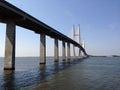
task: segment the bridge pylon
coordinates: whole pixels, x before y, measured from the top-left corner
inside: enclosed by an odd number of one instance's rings
[[[76,32],[74,24],[72,28],[73,33],[72,37],[73,35],[73,40],[75,40],[77,42],[84,48],[85,44],[84,46],[85,43],[81,41],[80,26],[80,23],[78,26],[78,32]],[[73,56],[76,57],[77,56],[75,46],[73,44]],[[79,57],[83,56],[81,49],[79,47],[78,55]],[[77,38],[76,39],[76,37],[77,37]]]

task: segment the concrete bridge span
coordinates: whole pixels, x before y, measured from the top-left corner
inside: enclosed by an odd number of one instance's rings
[[[46,35],[51,37],[55,39],[54,42],[54,55],[55,61],[58,61],[58,54],[59,56],[58,49],[58,40],[61,40],[63,42],[62,45],[62,56],[64,60],[66,56],[65,53],[66,53],[65,48],[65,41],[67,44],[67,57],[70,58],[70,44],[72,44],[77,47],[81,49],[85,55],[87,55],[86,51],[84,49],[80,44],[63,34],[59,32],[53,28],[42,22],[32,16],[21,10],[15,6],[11,4],[4,0],[0,0],[0,22],[2,23],[6,23],[6,35],[5,50],[5,54],[4,67],[5,71],[6,69],[8,70],[15,69],[15,43],[16,29],[16,25],[27,29],[33,31],[37,34],[40,34],[40,64],[45,64],[46,62]]]

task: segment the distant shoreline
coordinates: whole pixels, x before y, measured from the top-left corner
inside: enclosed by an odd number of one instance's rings
[[[102,56],[92,55],[88,55],[91,57],[120,57],[119,55],[114,55],[106,56]]]

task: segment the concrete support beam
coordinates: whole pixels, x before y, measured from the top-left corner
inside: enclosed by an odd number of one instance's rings
[[[76,57],[75,46],[73,44],[73,56]]]
[[[66,58],[66,50],[65,43],[66,42],[62,41],[62,59],[65,60]]]
[[[45,34],[41,34],[40,37],[40,64],[46,64],[46,38]]]
[[[4,70],[14,70],[15,68],[15,40],[16,30],[14,21],[10,20],[8,21],[7,22],[6,35],[5,48],[5,52],[4,65]]]
[[[67,43],[67,58],[70,59],[70,43]]]
[[[58,62],[59,58],[58,54],[59,56],[58,44],[58,39],[55,38],[54,45],[54,61],[57,62]]]
[[[82,55],[80,47],[79,50],[79,57],[83,56]]]

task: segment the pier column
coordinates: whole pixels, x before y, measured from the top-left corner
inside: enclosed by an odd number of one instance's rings
[[[16,32],[15,28],[16,30],[15,26],[15,22],[11,20],[9,20],[8,22],[7,20],[6,34],[5,48],[5,52],[4,65],[4,70],[14,70],[15,68],[15,38]]]
[[[55,38],[54,45],[54,61],[57,62],[58,62],[59,58],[58,53],[59,55],[58,51],[59,53],[58,46],[58,39]]]
[[[65,60],[66,58],[66,52],[65,41],[62,41],[62,59]]]
[[[70,59],[70,43],[67,43],[67,58]]]
[[[81,57],[82,56],[81,49],[80,47],[79,49],[79,57]]]
[[[46,38],[45,34],[41,34],[40,37],[40,64],[46,64]]]

